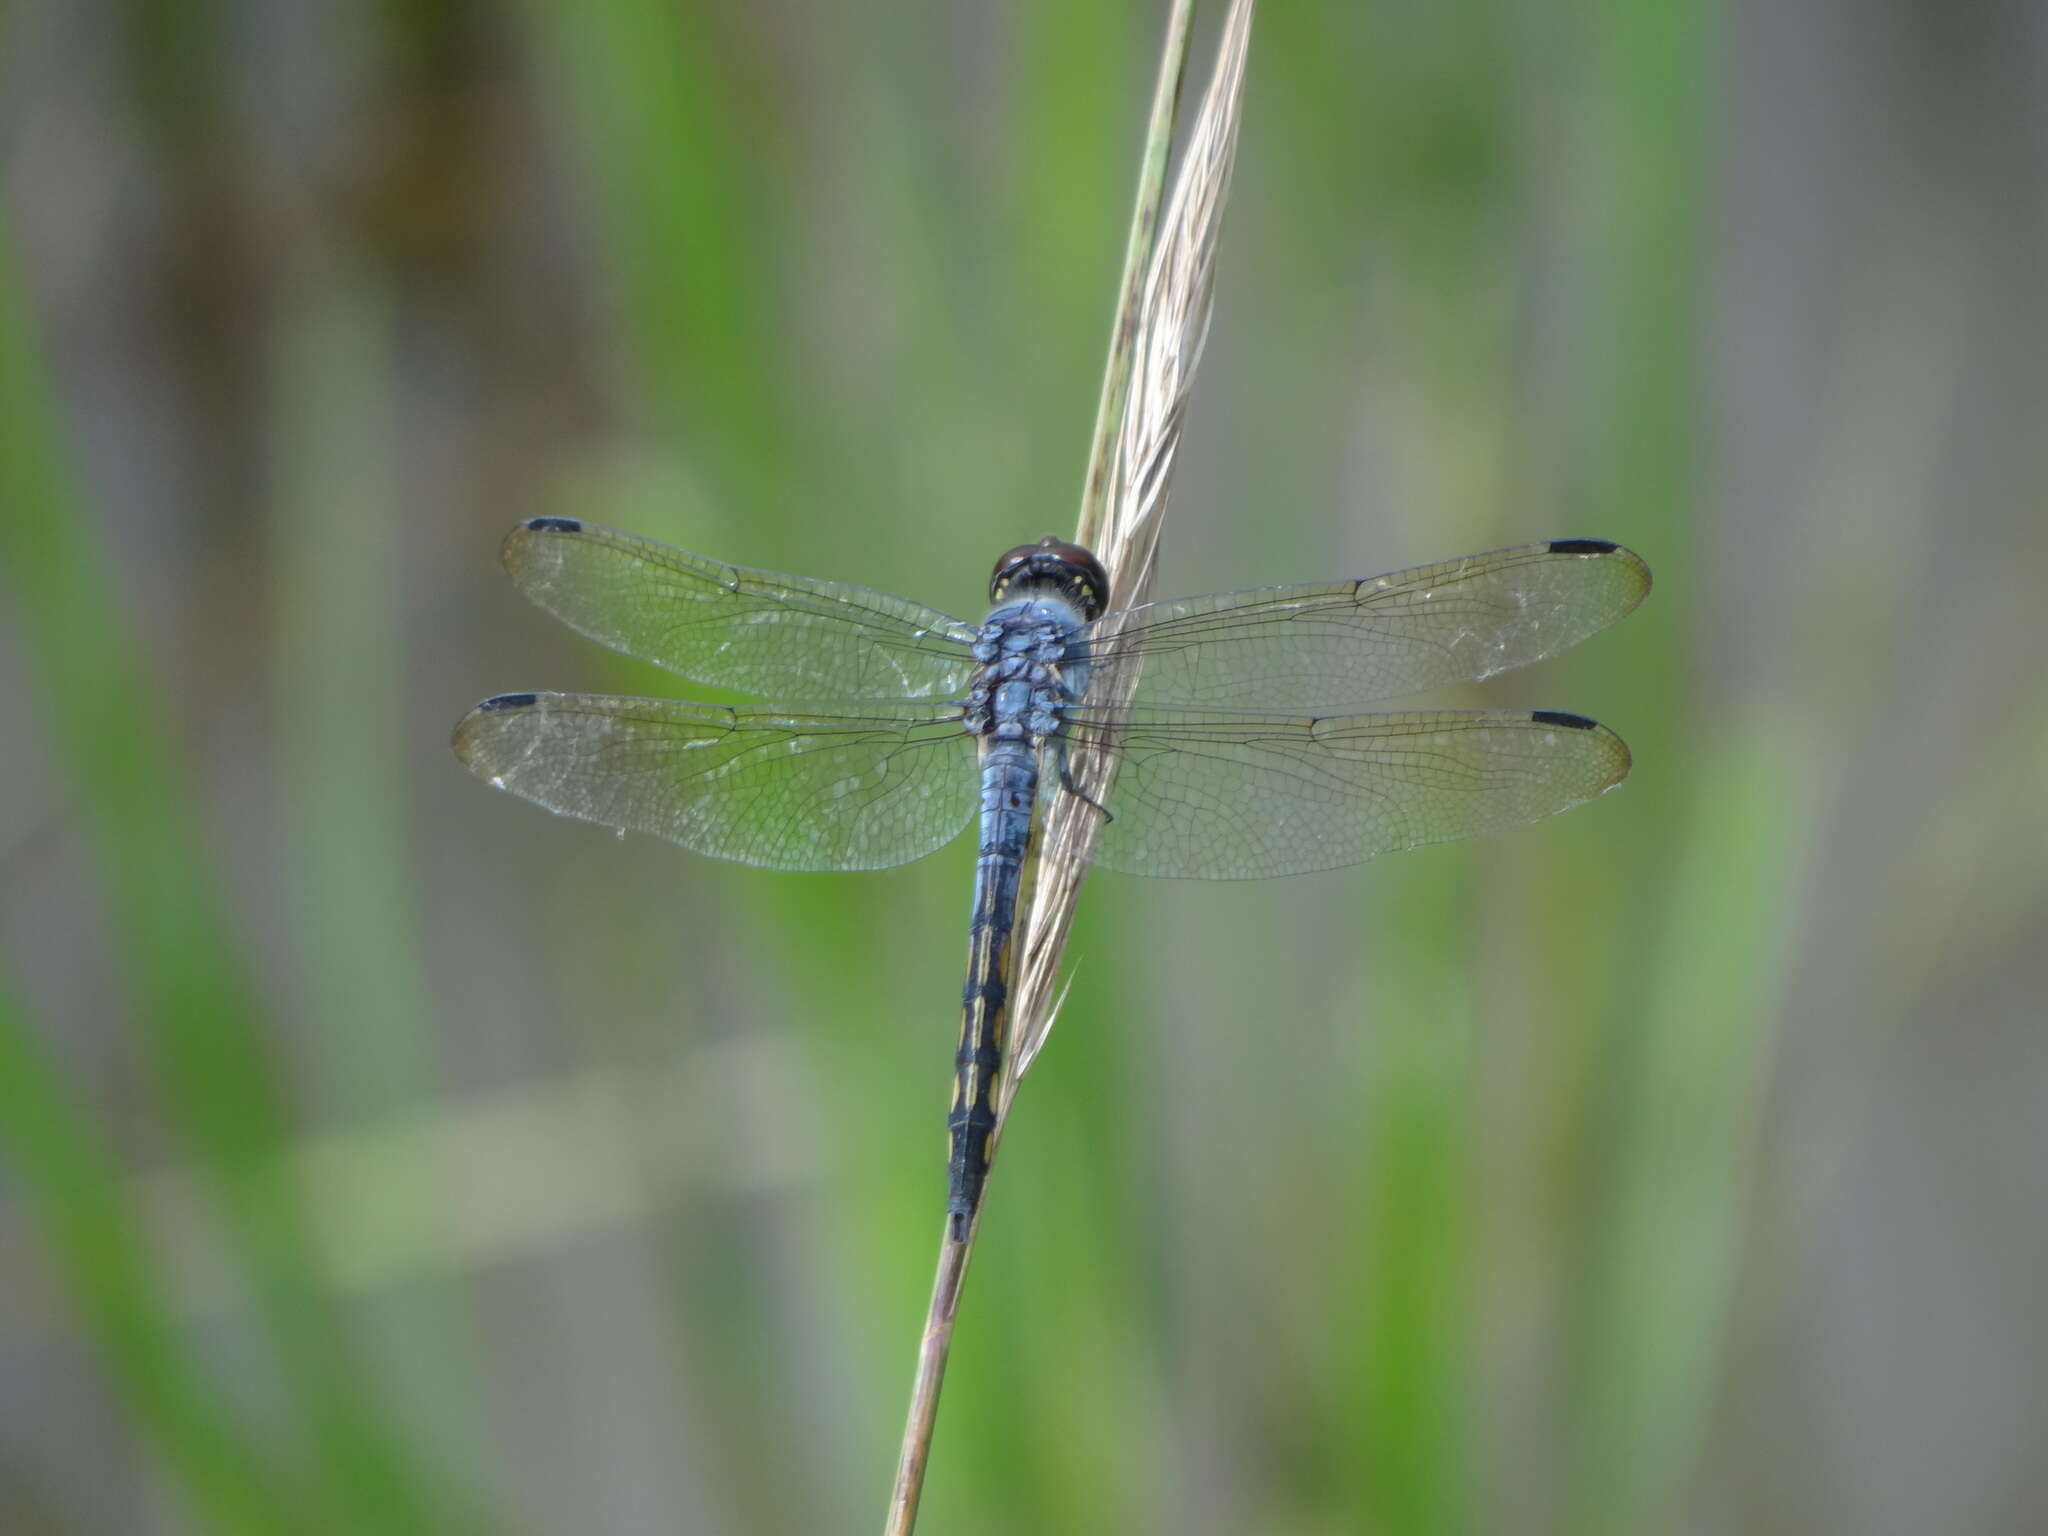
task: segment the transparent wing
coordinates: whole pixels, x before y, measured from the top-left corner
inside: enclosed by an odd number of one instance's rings
[[[1143,705],[1222,707],[1282,711],[1346,710],[1459,682],[1473,681],[1548,657],[1611,624],[1637,606],[1650,589],[1650,572],[1638,555],[1604,540],[1560,540],[1509,548],[1388,575],[1328,584],[1219,593],[1143,606],[1104,618],[1091,652],[1104,668],[1141,649],[1143,661],[1136,698]]]
[[[504,544],[502,563],[529,599],[589,637],[700,682],[760,695],[895,699],[958,698],[966,690],[974,628],[932,608],[855,586],[741,569],[605,528],[564,518],[535,518],[514,529]]]
[[[1589,800],[1620,782],[1630,769],[1629,751],[1618,736],[1584,717],[1557,712],[1427,712],[1323,718],[1243,716],[1222,720],[1165,710],[1136,709],[1115,729],[1096,711],[1078,706],[1069,712],[1069,734],[1078,746],[1112,751],[1120,761],[1093,859],[1101,866],[1132,874],[1209,879],[1259,878],[1342,867],[1388,852],[1520,826]]]
[[[726,708],[671,701],[545,693],[504,695],[482,702],[456,726],[454,751],[476,775],[558,813],[667,839],[699,853],[767,868],[810,871],[878,869],[912,861],[946,844],[964,827],[978,801],[973,744],[956,713],[944,716],[921,704],[846,706],[862,713],[795,713],[775,708]]]

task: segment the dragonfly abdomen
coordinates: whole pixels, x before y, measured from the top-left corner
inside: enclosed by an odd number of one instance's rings
[[[982,761],[982,808],[967,968],[953,1100],[948,1122],[950,1137],[948,1208],[952,1239],[964,1242],[987,1176],[997,1088],[1002,1070],[1011,968],[1010,938],[1038,783],[1036,750],[1027,740],[985,739]]]

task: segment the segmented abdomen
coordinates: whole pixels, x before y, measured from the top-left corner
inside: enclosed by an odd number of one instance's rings
[[[997,1088],[1002,1068],[1011,970],[1011,935],[1038,780],[1035,750],[1022,740],[986,743],[983,750],[980,834],[954,1094],[948,1121],[950,1136],[948,1207],[952,1239],[964,1241],[987,1176]]]

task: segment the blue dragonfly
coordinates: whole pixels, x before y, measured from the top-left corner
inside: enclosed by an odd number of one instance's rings
[[[977,820],[979,840],[949,1142],[949,1233],[964,1242],[988,1172],[1019,882],[1039,805],[1055,795],[1081,795],[1095,823],[1094,864],[1130,874],[1212,880],[1276,876],[1343,867],[1384,853],[1520,826],[1587,801],[1622,781],[1631,765],[1623,740],[1587,717],[1553,710],[1343,713],[1371,703],[1486,677],[1549,657],[1627,615],[1650,590],[1648,567],[1629,549],[1594,538],[1532,543],[1382,576],[1220,593],[1114,610],[1106,572],[1089,550],[1049,537],[999,559],[980,624],[859,586],[743,569],[573,519],[542,516],[513,530],[503,563],[526,596],[588,637],[696,681],[778,701],[747,707],[557,693],[505,693],[479,703],[455,728],[454,751],[480,777],[555,812],[741,863],[789,871],[875,870],[927,856]],[[1084,752],[1111,769],[1099,801],[1080,789],[1070,765]],[[1128,701],[1105,681],[1135,664],[1136,686]]]

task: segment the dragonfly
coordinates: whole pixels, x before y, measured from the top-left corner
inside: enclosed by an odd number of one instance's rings
[[[1604,539],[1535,542],[1376,577],[1224,592],[1113,610],[1109,578],[1092,552],[1054,537],[1010,550],[996,563],[980,623],[862,587],[741,568],[571,518],[538,517],[508,535],[502,561],[524,595],[584,635],[697,682],[776,702],[745,706],[546,692],[504,693],[480,702],[456,726],[454,752],[480,778],[555,812],[744,864],[789,871],[870,871],[918,860],[979,825],[967,968],[948,1128],[948,1234],[965,1242],[987,1179],[1003,1055],[1015,905],[1036,818],[1055,795],[1080,796],[1096,834],[1085,855],[1097,866],[1136,875],[1223,880],[1307,873],[1529,823],[1588,801],[1624,780],[1631,756],[1619,736],[1585,716],[1553,710],[1350,713],[1362,706],[1490,676],[1544,659],[1621,619],[1648,595],[1651,573],[1637,554]],[[1083,757],[1110,770],[1084,790],[1072,768]],[[1136,690],[1110,686],[1131,667]]]

